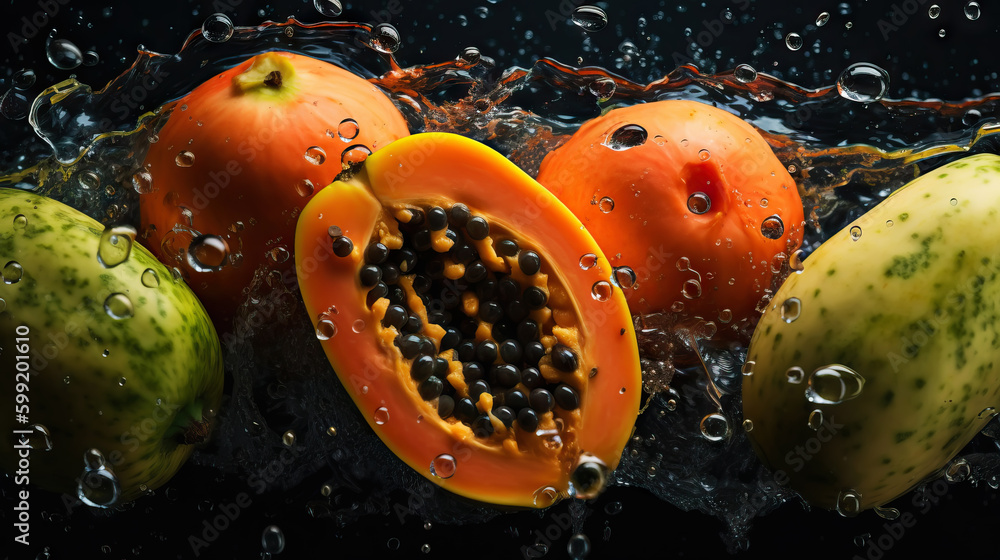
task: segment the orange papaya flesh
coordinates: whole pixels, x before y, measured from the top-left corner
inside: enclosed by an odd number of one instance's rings
[[[566,496],[591,497],[603,488],[608,472],[616,467],[638,414],[641,378],[635,333],[623,294],[611,281],[612,267],[580,222],[551,194],[498,153],[473,140],[449,133],[423,133],[399,140],[370,156],[355,176],[335,182],[315,195],[300,216],[296,233],[296,267],[302,297],[333,369],[374,431],[409,466],[443,488],[478,501],[507,506],[545,507]]]

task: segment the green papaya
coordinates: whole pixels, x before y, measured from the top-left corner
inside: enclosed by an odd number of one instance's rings
[[[21,190],[0,188],[0,260],[3,282],[0,286],[0,364],[6,380],[0,387],[0,435],[0,464],[20,488],[35,485],[54,492],[67,492],[97,507],[126,502],[165,483],[189,457],[196,443],[206,439],[212,414],[220,405],[223,382],[222,355],[218,336],[205,311],[190,289],[134,240],[134,231],[106,227],[62,203]]]
[[[780,287],[755,330],[743,370],[744,427],[762,461],[810,504],[851,515],[868,508],[883,506],[942,469],[986,425],[1000,404],[1000,157],[984,153],[949,163],[912,181],[818,247]]]

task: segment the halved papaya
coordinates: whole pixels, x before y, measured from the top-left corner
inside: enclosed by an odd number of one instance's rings
[[[638,413],[641,379],[636,339],[624,295],[614,283],[612,267],[581,222],[551,194],[504,157],[476,141],[448,133],[424,133],[401,139],[370,156],[355,176],[338,181],[316,194],[300,215],[296,232],[296,267],[302,297],[333,368],[370,425],[395,454],[428,479],[459,495],[498,505],[545,507],[566,496],[591,497],[603,488],[608,472],[616,467]]]

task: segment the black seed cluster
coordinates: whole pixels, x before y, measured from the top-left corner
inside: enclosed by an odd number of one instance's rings
[[[512,276],[491,272],[481,260],[473,242],[490,236],[490,224],[483,217],[473,215],[466,205],[458,203],[447,209],[439,207],[409,209],[410,221],[399,224],[404,241],[402,248],[393,250],[376,241],[364,249],[365,262],[358,273],[361,286],[368,290],[366,301],[370,307],[381,297],[390,301],[382,323],[400,332],[394,341],[405,360],[410,360],[410,373],[423,400],[437,400],[440,417],[453,417],[469,426],[477,437],[488,437],[495,431],[488,415],[479,412],[476,404],[483,392],[493,395],[493,415],[509,428],[514,426],[530,432],[537,429],[541,415],[558,407],[569,411],[580,407],[579,391],[567,383],[546,383],[537,367],[547,351],[540,341],[540,326],[530,318],[530,311],[543,308],[549,303],[546,291],[536,286],[524,287]],[[539,272],[543,263],[537,252],[521,249],[513,238],[495,241],[495,250],[502,256],[516,258],[517,267],[529,277]],[[445,329],[439,348],[424,332],[425,324],[407,307],[405,290],[398,283],[404,276],[412,279],[412,285],[427,310],[427,321]],[[549,354],[553,367],[569,376],[579,366],[579,358],[571,348],[557,343]],[[452,360],[460,362],[462,374],[468,387],[468,396],[460,396],[447,380]],[[432,250],[432,232],[441,232],[454,243],[445,254]],[[478,314],[474,317],[467,316],[463,307],[463,294],[472,292],[478,299]],[[491,340],[476,341],[476,333],[481,322],[491,325]],[[463,264],[464,272],[458,280],[445,277],[448,265]],[[334,237],[336,255],[337,240],[345,237]]]

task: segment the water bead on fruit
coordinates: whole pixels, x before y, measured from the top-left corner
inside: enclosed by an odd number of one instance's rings
[[[610,148],[617,151],[626,150],[644,144],[647,139],[648,135],[647,131],[641,126],[636,124],[627,124],[618,128],[608,136],[605,145]]]

